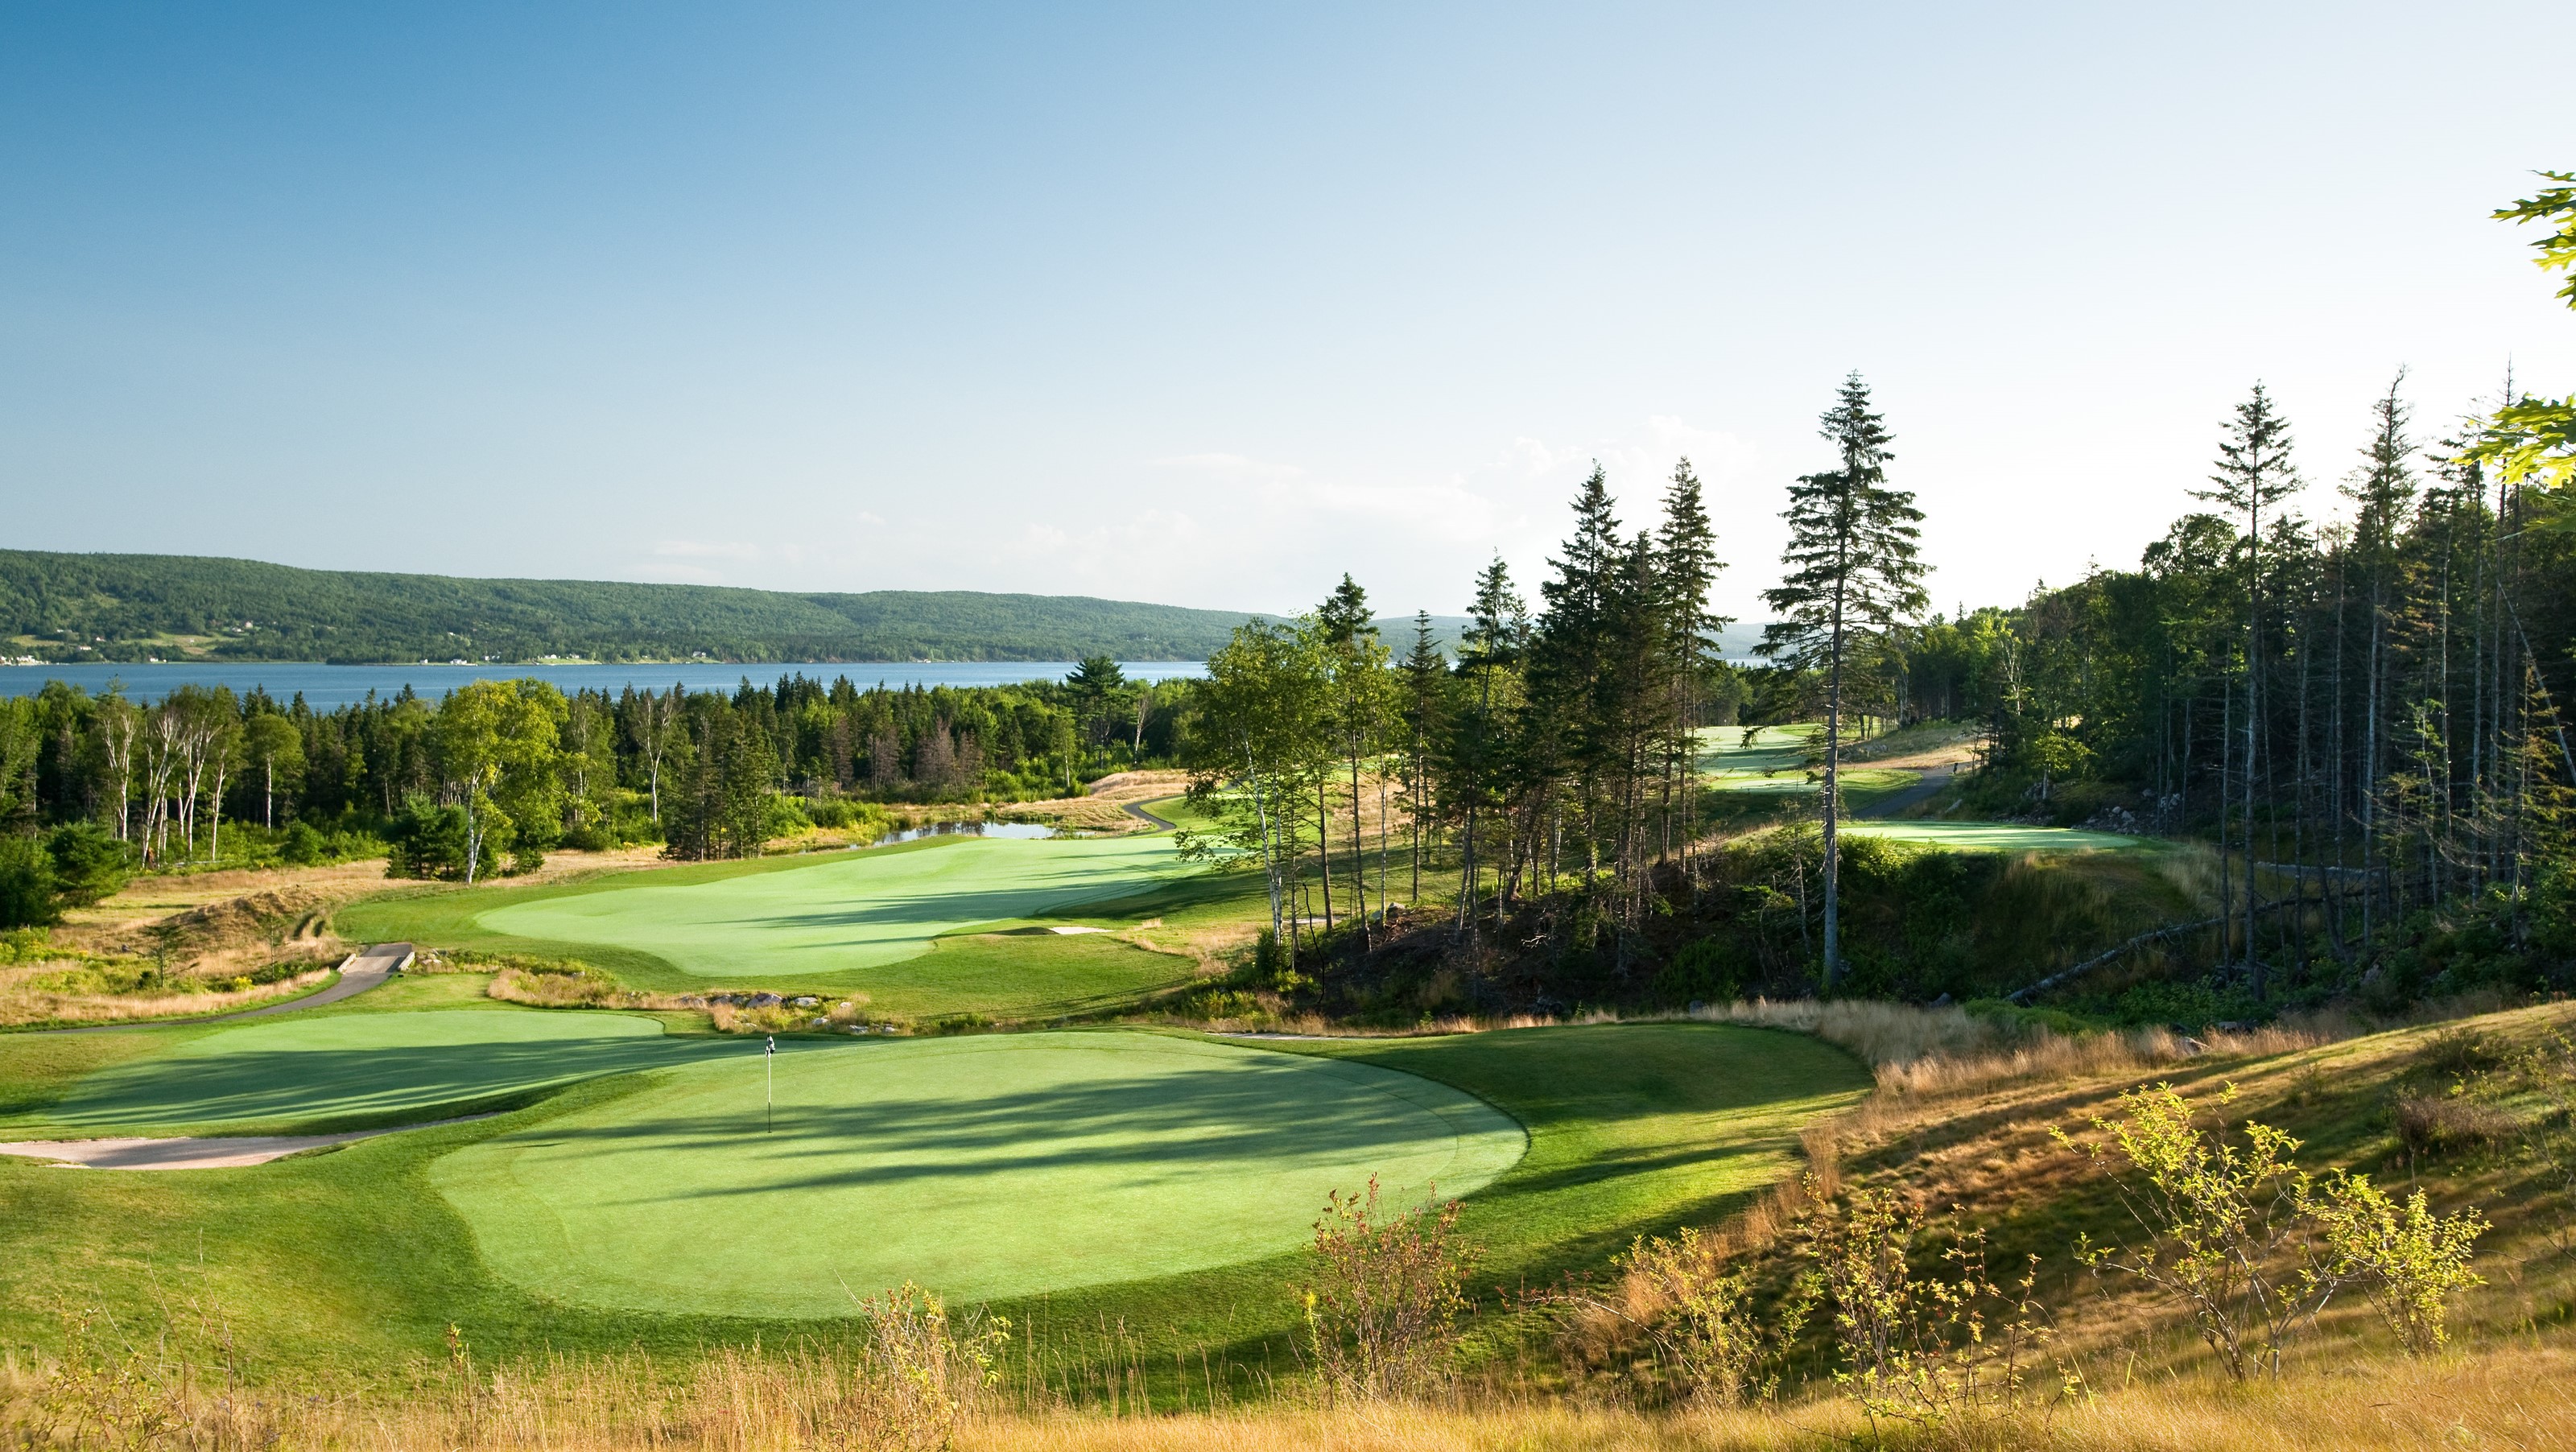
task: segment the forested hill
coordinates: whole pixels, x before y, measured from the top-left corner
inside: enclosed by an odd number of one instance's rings
[[[965,592],[792,593],[725,587],[323,571],[224,558],[0,550],[0,653],[55,661],[198,657],[362,663],[454,659],[528,661],[551,655],[607,660],[712,658],[729,661],[1067,660],[1103,654],[1126,660],[1200,659],[1221,645],[1246,614],[1079,597]]]

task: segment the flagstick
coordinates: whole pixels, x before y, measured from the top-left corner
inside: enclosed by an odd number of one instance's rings
[[[764,1056],[767,1074],[765,1133],[774,1132],[774,1068],[775,1042],[774,1035],[768,1037]]]

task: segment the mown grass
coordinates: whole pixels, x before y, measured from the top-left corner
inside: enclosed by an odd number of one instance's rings
[[[321,1371],[380,1376],[409,1356],[435,1355],[452,1320],[493,1356],[635,1347],[676,1356],[713,1343],[792,1342],[817,1322],[580,1309],[515,1288],[491,1271],[431,1178],[440,1157],[470,1144],[599,1112],[652,1088],[657,1075],[629,1074],[571,1085],[536,1105],[485,1121],[412,1130],[254,1168],[150,1174],[64,1171],[0,1159],[0,1221],[11,1226],[11,1253],[0,1267],[0,1343],[34,1350],[60,1344],[59,1312],[97,1305],[131,1325],[155,1324],[174,1296],[220,1309],[234,1345],[261,1379]],[[1741,1205],[1795,1162],[1798,1127],[1859,1095],[1868,1079],[1854,1060],[1810,1038],[1726,1026],[1676,1024],[1569,1028],[1403,1041],[1350,1040],[1272,1045],[1412,1072],[1480,1096],[1530,1129],[1530,1150],[1516,1167],[1469,1201],[1466,1224],[1487,1249],[1480,1284],[1537,1282],[1589,1266],[1630,1236]],[[1080,1391],[1102,1369],[1142,1355],[1166,1367],[1182,1357],[1240,1392],[1292,1371],[1300,1256],[1289,1254],[1209,1271],[998,1304],[1026,1329],[1022,1349],[1042,1379]],[[1024,1212],[1042,1227],[1048,1207],[1034,1198]],[[757,1257],[765,1248],[748,1242],[727,1250]]]
[[[981,930],[996,927],[1072,924],[1129,926],[1152,913],[1162,888],[1148,888],[1144,895],[1018,909],[1026,914],[937,938],[919,955],[851,970],[821,971],[803,966],[796,951],[763,951],[756,932],[745,934],[743,954],[757,971],[717,979],[693,974],[653,950],[649,923],[617,930],[622,942],[584,941],[515,934],[487,926],[484,916],[499,909],[635,890],[711,884],[856,860],[818,855],[666,867],[594,876],[579,881],[525,888],[507,884],[400,890],[341,909],[332,924],[343,936],[362,941],[408,940],[430,947],[574,959],[606,970],[631,987],[668,994],[763,989],[785,993],[864,994],[873,1013],[917,1020],[973,1013],[1008,1018],[1057,1018],[1098,1013],[1188,981],[1197,965],[1187,953],[1161,952],[1108,934],[1064,935]],[[817,911],[865,914],[867,899],[840,900],[832,880],[815,880]],[[951,850],[972,839],[922,841],[869,850],[867,858]]]

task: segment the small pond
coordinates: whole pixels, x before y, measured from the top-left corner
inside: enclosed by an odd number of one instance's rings
[[[1060,833],[1046,824],[987,821],[944,821],[893,831],[873,840],[868,846],[886,845],[934,837],[956,835],[1037,840],[1056,837]]]

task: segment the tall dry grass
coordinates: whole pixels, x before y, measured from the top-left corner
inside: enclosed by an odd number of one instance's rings
[[[2260,1055],[2312,1047],[2360,1032],[2360,1025],[2324,1015],[2194,1039],[2160,1027],[2068,1035],[2040,1026],[1974,1015],[1954,1006],[1921,1007],[1866,1000],[1754,1001],[1704,1008],[1690,1017],[1808,1033],[1842,1047],[1869,1065],[1879,1089],[1894,1095],[1930,1097],[2031,1079],[2087,1077],[2146,1071],[2203,1054]]]
[[[199,980],[177,979],[169,989],[122,994],[65,992],[35,988],[28,981],[63,965],[42,962],[22,969],[0,969],[0,1028],[45,1024],[83,1025],[179,1018],[254,1008],[307,992],[323,983],[332,971],[328,964],[272,983],[240,989],[188,985]]]
[[[301,1448],[402,1452],[642,1452],[794,1452],[798,1449],[969,1449],[973,1452],[1460,1452],[1476,1449],[1750,1452],[1856,1445],[1937,1452],[2327,1452],[2332,1449],[2576,1448],[2576,1358],[2563,1347],[2518,1342],[2422,1361],[2362,1361],[2239,1388],[2208,1377],[2160,1378],[1919,1425],[1870,1420],[1852,1403],[1835,1397],[1764,1407],[1643,1412],[1614,1405],[1498,1394],[1336,1407],[1284,1404],[1163,1416],[1007,1406],[989,1397],[958,1405],[954,1418],[921,1418],[884,1399],[900,1393],[850,1355],[811,1349],[717,1351],[679,1368],[640,1356],[555,1357],[498,1372],[424,1366],[410,1387],[247,1390],[215,1374],[94,1389],[120,1422],[74,1424],[46,1405],[50,1369],[0,1359],[0,1438],[15,1448],[188,1449],[192,1452]]]

